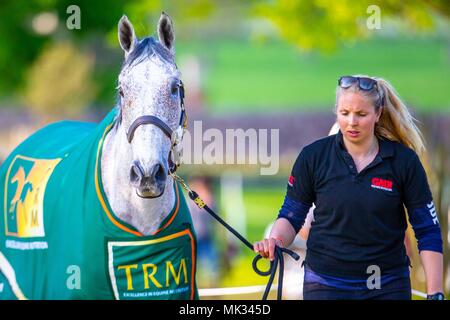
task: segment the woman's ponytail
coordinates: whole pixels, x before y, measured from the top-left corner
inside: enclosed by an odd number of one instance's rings
[[[376,78],[382,101],[383,110],[379,121],[375,127],[375,133],[378,137],[387,139],[401,143],[411,148],[420,156],[425,150],[423,137],[420,131],[416,125],[416,121],[391,85],[385,80],[381,78]]]

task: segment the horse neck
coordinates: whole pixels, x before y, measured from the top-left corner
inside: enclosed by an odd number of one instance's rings
[[[174,207],[175,201],[174,183],[172,177],[168,176],[164,193],[160,197],[153,199],[144,199],[139,197],[130,183],[129,174],[132,161],[131,157],[131,150],[122,126],[118,126],[117,130],[113,129],[107,135],[103,144],[101,160],[101,174],[103,187],[107,199],[114,214],[121,220],[129,224],[145,235],[153,234],[158,228]]]

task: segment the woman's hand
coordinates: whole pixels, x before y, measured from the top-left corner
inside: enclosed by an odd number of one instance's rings
[[[253,247],[255,252],[260,254],[263,258],[269,258],[271,262],[272,261],[274,260],[274,256],[275,246],[276,245],[280,247],[283,247],[283,242],[281,239],[277,239],[272,237],[268,239],[267,239],[254,243]]]

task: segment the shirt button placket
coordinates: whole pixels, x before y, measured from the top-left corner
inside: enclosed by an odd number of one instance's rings
[[[358,182],[358,180],[357,175],[358,175],[355,165],[351,164],[350,163],[349,168],[351,171],[352,178],[353,182],[359,183]]]

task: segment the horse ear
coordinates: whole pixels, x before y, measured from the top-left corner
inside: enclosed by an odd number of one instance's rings
[[[137,39],[134,32],[134,29],[131,23],[128,19],[126,15],[123,15],[118,24],[118,36],[120,45],[125,52],[125,56],[127,56],[134,48],[137,41]]]
[[[164,12],[162,12],[159,20],[157,29],[158,31],[159,41],[173,54],[175,53],[174,46],[175,37],[173,25],[171,18]]]

